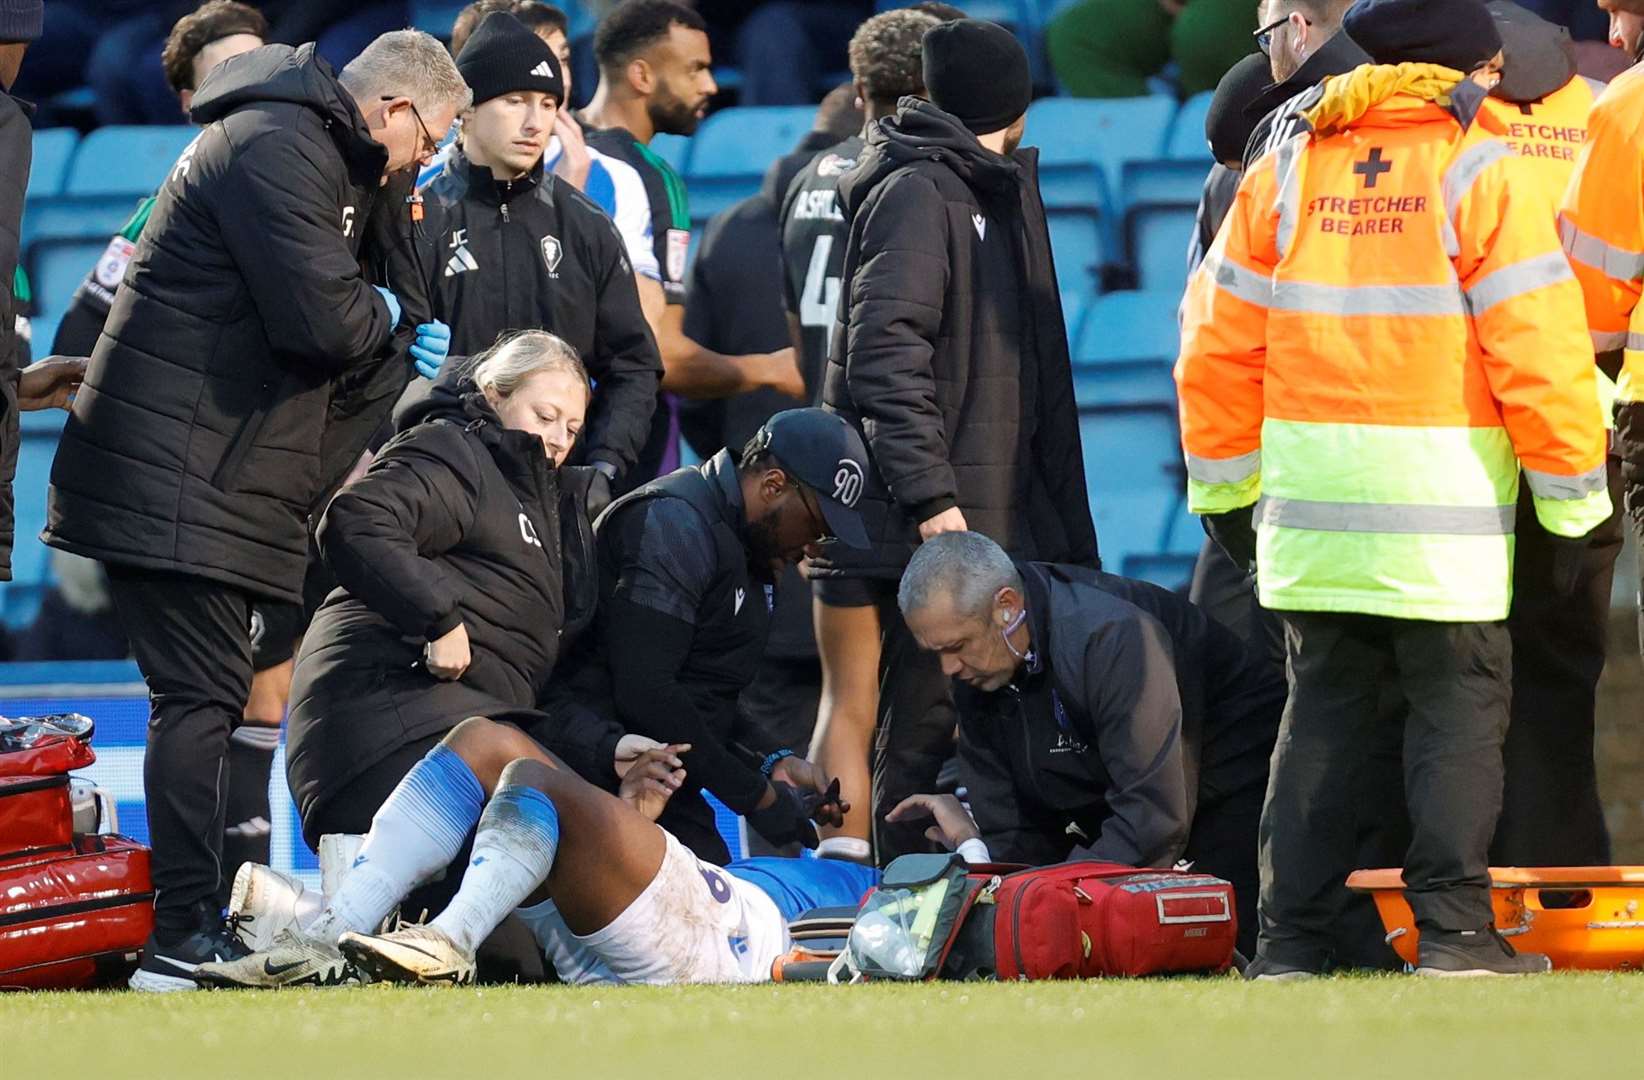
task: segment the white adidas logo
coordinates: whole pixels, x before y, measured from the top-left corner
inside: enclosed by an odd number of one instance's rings
[[[447,262],[444,271],[444,277],[450,277],[466,271],[477,270],[478,266],[476,261],[464,246],[459,246]]]
[[[530,75],[550,78],[554,77],[555,73],[546,60],[543,60],[529,72]]]

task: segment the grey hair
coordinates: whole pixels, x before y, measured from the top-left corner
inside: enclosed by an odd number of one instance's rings
[[[587,372],[575,349],[561,338],[543,330],[525,330],[501,335],[495,344],[474,358],[471,377],[479,390],[493,393],[499,399],[505,399],[512,395],[524,381],[540,371],[561,371],[571,374],[591,395],[592,389]]]
[[[939,597],[948,597],[954,612],[985,618],[999,590],[1008,587],[1021,591],[1022,583],[1019,572],[1005,551],[987,536],[976,532],[949,532],[932,537],[917,549],[902,576],[897,601],[904,617],[924,609]]]
[[[422,112],[447,104],[460,113],[471,103],[472,94],[447,50],[437,39],[422,31],[406,29],[384,33],[374,40],[339,72],[338,80],[359,105],[362,112],[369,112],[376,102],[389,97],[408,97]],[[444,132],[432,132],[437,139]]]

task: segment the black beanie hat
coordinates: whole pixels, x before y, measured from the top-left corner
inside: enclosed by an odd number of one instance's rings
[[[1501,80],[1492,92],[1492,96],[1515,103],[1525,103],[1537,101],[1568,83],[1578,73],[1573,45],[1568,29],[1545,20],[1533,12],[1509,0],[1491,0],[1487,5],[1503,41],[1504,63]]]
[[[934,26],[922,37],[923,78],[932,104],[956,117],[974,134],[985,134],[1005,129],[1025,113],[1032,99],[1032,82],[1027,52],[1011,32],[996,23],[972,19],[961,19]]]
[[[1272,82],[1271,67],[1267,55],[1257,52],[1244,57],[1225,74],[1217,85],[1205,118],[1205,134],[1216,162],[1243,161],[1246,147],[1261,116],[1247,116],[1246,109]]]
[[[535,91],[548,94],[563,104],[564,84],[558,60],[548,45],[510,13],[494,12],[487,16],[472,33],[456,60],[456,66],[472,92],[475,105],[510,92]]]
[[[43,0],[0,0],[0,42],[8,43],[33,42],[41,36],[43,20]]]
[[[1502,50],[1502,41],[1493,19],[1481,0],[1356,0],[1343,17],[1342,27],[1376,64],[1432,63],[1469,73]]]

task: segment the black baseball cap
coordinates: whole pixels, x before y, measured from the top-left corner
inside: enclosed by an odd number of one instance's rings
[[[866,447],[857,431],[841,417],[818,408],[785,410],[772,416],[755,436],[755,448],[768,451],[794,479],[814,492],[831,534],[851,548],[866,548],[871,546],[857,506],[864,489],[869,465]]]

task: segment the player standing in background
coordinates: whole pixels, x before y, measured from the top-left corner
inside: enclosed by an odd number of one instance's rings
[[[679,424],[674,394],[694,398],[716,398],[768,387],[801,399],[806,392],[791,349],[732,358],[705,348],[684,334],[685,274],[690,241],[690,220],[684,183],[674,169],[648,146],[658,133],[689,135],[696,130],[718,85],[713,80],[706,25],[694,11],[669,0],[629,0],[606,15],[595,37],[595,50],[601,73],[599,86],[583,117],[590,147],[635,169],[643,183],[641,192],[616,191],[619,218],[628,199],[643,199],[650,222],[657,274],[636,273],[642,305],[657,341],[664,368],[663,393],[652,419],[651,437],[624,487],[670,472],[678,465]]]

